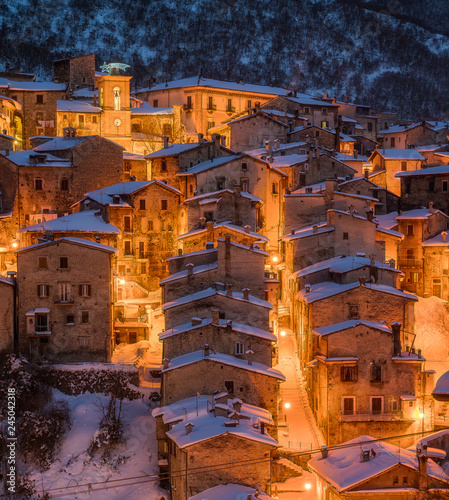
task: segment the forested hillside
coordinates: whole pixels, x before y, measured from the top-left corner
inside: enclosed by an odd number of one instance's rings
[[[114,60],[130,64],[136,87],[147,86],[148,78],[155,77],[159,81],[202,73],[206,77],[276,85],[314,93],[327,92],[340,98],[344,94],[380,109],[400,111],[403,118],[449,118],[449,27],[443,22],[449,13],[449,3],[445,0],[222,0],[213,1],[199,0],[0,0],[0,69],[18,67],[24,71],[35,72],[39,78],[52,78],[52,59],[95,52],[98,64]]]

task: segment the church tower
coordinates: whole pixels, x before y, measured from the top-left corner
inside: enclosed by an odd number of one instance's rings
[[[101,69],[109,74],[97,77],[99,107],[104,111],[101,115],[101,135],[106,138],[123,146],[127,151],[131,151],[131,116],[130,93],[130,81],[132,77],[128,76],[122,76],[119,74],[120,70],[126,70],[129,66],[124,64],[116,63],[104,64]]]

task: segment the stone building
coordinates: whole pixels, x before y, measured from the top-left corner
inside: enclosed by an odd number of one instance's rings
[[[132,179],[140,181],[148,180],[148,163],[144,156],[136,153],[123,152],[124,170],[124,181],[129,181]]]
[[[15,330],[14,313],[15,289],[15,282],[14,278],[0,276],[0,354],[8,354],[14,352],[14,334]]]
[[[20,81],[8,80],[4,78],[0,78],[0,94],[10,98],[14,101],[19,103],[21,109],[16,109],[14,116],[14,136],[17,141],[17,149],[29,149],[29,139],[34,136],[42,136],[55,135],[56,127],[57,101],[68,98],[68,88],[66,84],[62,84],[50,82]]]
[[[310,143],[316,146],[325,148],[331,151],[334,150],[345,154],[352,155],[354,154],[354,147],[356,140],[349,136],[340,132],[338,138],[336,129],[326,128],[322,128],[318,126],[309,125],[304,127],[299,127],[293,130],[289,134],[289,142],[295,142],[302,141]]]
[[[433,296],[438,297],[445,300],[449,300],[449,241],[447,241],[447,231],[443,231],[433,237],[429,238],[422,243],[423,253],[423,270],[424,268],[423,278],[422,293],[424,297]]]
[[[378,136],[382,142],[382,147],[387,149],[402,148],[413,148],[417,146],[432,145],[446,141],[449,131],[448,124],[444,122],[430,122],[425,121],[418,123],[414,123],[410,125],[396,125],[379,131]]]
[[[435,208],[439,209],[449,215],[449,165],[440,165],[442,166],[429,167],[414,171],[398,172],[395,177],[399,179],[401,186],[401,208],[405,210],[417,209],[423,206],[428,206],[431,201]]]
[[[74,90],[87,87],[92,89],[95,85],[95,54],[90,54],[80,56],[56,60],[53,63],[54,81],[57,83],[62,83],[69,84],[71,89]]]
[[[115,248],[78,238],[62,238],[57,240],[44,240],[34,245],[17,250],[18,292],[19,351],[34,361],[66,362],[95,361],[110,361],[112,346],[112,319],[113,287],[112,271]]]
[[[289,92],[284,89],[258,85],[229,82],[200,77],[191,77],[173,81],[165,82],[135,91],[136,97],[147,102],[154,108],[162,107],[183,106],[182,123],[187,131],[191,131],[195,134],[199,133],[208,134],[208,130],[234,115],[239,113],[248,108],[256,107],[278,95],[285,95]]]
[[[433,399],[431,395],[434,386],[433,373],[425,372],[425,359],[421,354],[421,350],[406,351],[400,323],[392,323],[390,328],[384,323],[355,319],[314,329],[312,342],[314,362],[308,364],[312,372],[308,387],[309,398],[318,425],[322,430],[327,446],[333,446],[367,433],[377,438],[418,433],[433,429]],[[411,444],[415,441],[414,436],[403,440],[403,444]]]
[[[21,109],[20,103],[9,97],[0,94],[0,132],[2,136],[6,136],[11,138],[13,141],[9,148],[7,143],[3,146],[4,138],[0,143],[0,150],[8,149],[12,150],[17,148],[15,133],[19,134],[19,130],[17,130],[17,113],[20,113]]]
[[[403,171],[408,171],[421,169],[425,159],[419,152],[413,149],[377,149],[372,154],[369,159],[373,166],[370,178],[373,182],[384,187],[398,196],[401,195],[400,181],[395,176],[396,173]]]
[[[240,399],[228,397],[226,393],[215,395],[188,398],[153,410],[153,415],[156,419],[159,455],[167,457],[168,486],[172,500],[181,500],[214,487],[226,488],[227,483],[238,483],[244,489],[250,491],[249,486],[262,492],[270,490],[271,472],[271,453],[277,448],[277,441],[267,433],[267,428],[274,424],[268,411],[243,403]],[[200,466],[203,472],[188,474],[187,470]],[[237,465],[236,467],[219,467],[224,461]],[[259,499],[272,498],[261,493]],[[172,471],[185,471],[185,475],[176,474]],[[245,499],[254,497],[250,494],[245,493]],[[245,464],[245,460],[251,461],[251,465]],[[212,474],[208,469],[215,470]]]
[[[399,447],[397,443],[377,440],[370,436],[363,435],[349,441],[345,442],[341,448],[329,450],[324,449],[321,455],[313,457],[308,464],[317,479],[317,499],[322,500],[329,498],[363,500],[368,496],[374,500],[382,500],[389,497],[404,500],[416,500],[420,498],[448,498],[447,491],[449,483],[449,478],[440,466],[428,457],[427,447],[411,450]]]

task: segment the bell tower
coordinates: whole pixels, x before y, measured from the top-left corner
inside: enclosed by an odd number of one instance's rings
[[[120,75],[120,70],[124,71],[130,66],[120,63],[104,64],[101,68],[104,73],[108,73],[97,78],[97,83],[99,95],[99,107],[104,111],[101,115],[101,135],[106,138],[123,146],[127,151],[131,151],[131,118],[130,95],[130,81],[132,77],[128,76]]]

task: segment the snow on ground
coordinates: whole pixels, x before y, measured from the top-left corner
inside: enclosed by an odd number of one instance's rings
[[[122,412],[124,425],[124,434],[126,442],[115,449],[106,463],[100,463],[100,458],[90,458],[87,450],[94,434],[98,428],[101,415],[100,402],[104,404],[109,400],[105,395],[93,394],[85,394],[77,396],[68,396],[54,389],[55,398],[67,401],[70,408],[72,426],[65,437],[56,459],[48,470],[41,474],[35,471],[30,473],[30,479],[35,481],[36,489],[47,492],[54,498],[88,500],[102,500],[121,499],[134,500],[167,498],[167,492],[159,488],[158,481],[149,481],[159,471],[157,461],[157,446],[155,432],[155,421],[151,413],[147,398],[132,401],[124,400]],[[88,487],[81,487],[92,482],[91,493],[87,493]],[[148,481],[140,484],[137,477],[142,477],[141,481]],[[78,488],[66,488],[78,485]],[[59,491],[54,488],[65,488]]]
[[[426,360],[426,370],[436,370],[435,382],[444,373],[449,370],[449,313],[446,307],[447,302],[436,297],[424,298],[419,297],[419,301],[415,305],[415,331],[416,337],[414,347],[422,349],[422,354]]]
[[[121,364],[132,364],[136,366],[146,366],[161,365],[162,361],[162,348],[161,344],[156,337],[148,341],[146,340],[140,341],[132,344],[122,343],[118,344],[112,355],[112,363]]]

